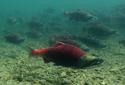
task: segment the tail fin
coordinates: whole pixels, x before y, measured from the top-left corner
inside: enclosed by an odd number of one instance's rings
[[[32,52],[34,49],[34,48],[30,46],[26,46],[26,48],[25,46],[26,50],[29,54],[29,56],[33,56]]]
[[[29,51],[31,51],[35,48],[28,46],[27,47]]]

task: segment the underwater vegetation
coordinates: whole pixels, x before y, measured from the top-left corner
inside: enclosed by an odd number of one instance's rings
[[[16,33],[10,33],[6,35],[3,37],[7,40],[5,41],[16,44],[20,44],[20,43],[24,42],[25,39],[20,35]]]

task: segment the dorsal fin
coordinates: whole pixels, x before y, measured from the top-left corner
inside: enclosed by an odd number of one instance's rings
[[[58,46],[66,44],[62,42],[55,42],[57,43],[53,45],[53,47],[57,47]]]

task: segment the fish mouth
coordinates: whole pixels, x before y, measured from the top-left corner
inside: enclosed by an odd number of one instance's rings
[[[92,66],[99,65],[104,62],[104,60],[100,58],[96,58],[94,59],[89,61],[85,61],[83,62],[81,67],[88,67]]]
[[[93,60],[90,62],[91,67],[93,65],[98,65],[104,62],[104,60],[99,58],[97,58]]]

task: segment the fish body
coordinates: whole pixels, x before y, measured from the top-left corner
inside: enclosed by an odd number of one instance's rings
[[[55,46],[48,48],[44,48],[36,49],[32,51],[32,54],[44,54],[47,56],[44,58],[49,59],[55,61],[59,61],[60,63],[60,61],[64,62],[65,60],[65,62],[74,61],[74,62],[78,60],[86,54],[86,52],[80,49],[80,48],[73,45],[61,43],[56,44]]]
[[[85,22],[90,21],[97,18],[94,17],[94,16],[89,13],[85,11],[79,10],[78,10],[71,12],[66,11],[65,10],[64,15],[68,17],[70,21],[71,20],[81,22]]]
[[[95,65],[101,64],[103,61],[103,59],[97,58],[94,56],[87,53],[83,50],[82,50],[78,47],[75,46],[71,44],[67,44],[60,42],[55,45],[49,48],[45,48],[35,49],[32,51],[32,54],[38,55],[36,54],[45,55],[44,57],[43,55],[44,62],[49,62],[51,61],[54,62],[56,65],[69,66],[81,67],[79,68],[83,67]]]

